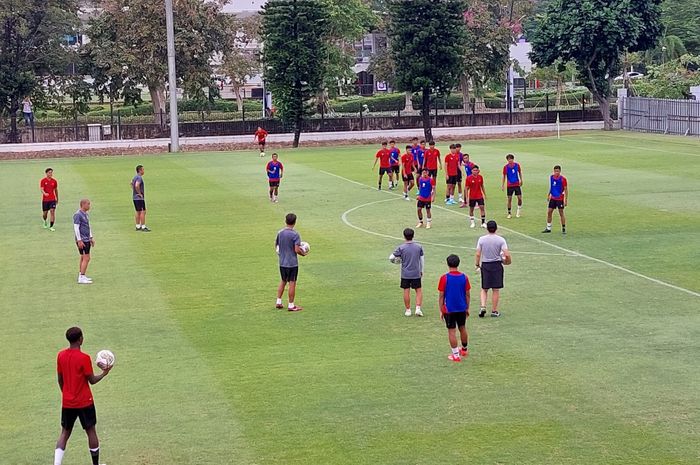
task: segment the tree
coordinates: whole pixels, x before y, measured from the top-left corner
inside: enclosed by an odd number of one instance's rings
[[[240,90],[252,75],[260,72],[260,58],[258,50],[253,45],[260,42],[260,16],[252,16],[245,18],[235,18],[229,31],[227,45],[222,52],[222,61],[221,70],[230,80],[237,101],[238,111],[243,111],[243,101]]]
[[[165,123],[159,116],[165,113],[165,93],[168,69],[167,64],[166,26],[163,2],[143,0],[104,0],[102,4],[103,12],[89,23],[88,35],[91,39],[91,52],[95,60],[112,76],[120,74],[122,69],[129,82],[148,86],[156,122]],[[174,4],[176,63],[179,84],[188,95],[196,99],[204,99],[205,89],[212,87],[212,71],[210,62],[214,54],[224,48],[230,17],[221,12],[221,3],[217,1],[191,0],[176,0]]]
[[[686,99],[690,98],[689,87],[700,85],[700,56],[695,56],[687,54],[676,59],[668,61],[660,65],[653,65],[648,67],[645,78],[635,82],[634,88],[636,95],[644,97],[678,99]]]
[[[263,9],[262,15],[263,61],[266,86],[272,93],[283,121],[294,125],[294,147],[298,147],[304,117],[311,114],[312,99],[322,84],[325,61],[328,51],[321,32],[327,27],[329,13],[325,4],[312,0],[269,0]]]
[[[665,31],[665,35],[676,36],[680,39],[689,53],[693,54],[700,55],[700,0],[664,0],[662,6],[662,21]]]
[[[19,142],[16,116],[23,98],[34,93],[43,93],[42,82],[49,86],[54,82],[53,77],[62,74],[76,53],[64,41],[65,36],[73,32],[78,25],[77,6],[75,0],[5,0],[0,5],[0,26],[2,30],[0,41],[0,110],[10,115],[11,123],[9,142]]]
[[[430,111],[431,93],[442,95],[449,93],[459,81],[464,33],[463,20],[464,2],[455,0],[387,0],[390,17],[388,32],[391,53],[396,69],[396,86],[400,91],[421,92],[421,109],[425,139],[432,140]]]
[[[534,67],[530,74],[528,76],[529,79],[535,79],[546,82],[553,81],[556,83],[556,87],[555,106],[560,106],[561,102],[561,98],[564,90],[564,82],[568,79],[572,80],[576,73],[576,68],[574,63],[570,62],[565,63],[560,60],[558,60],[550,66],[539,67]]]
[[[532,40],[533,51],[530,56],[540,66],[553,65],[558,59],[575,62],[582,82],[589,90],[600,107],[606,129],[613,129],[613,124],[610,113],[609,100],[612,89],[612,81],[621,68],[621,54],[625,51],[643,51],[653,46],[661,33],[660,6],[661,0],[638,0],[634,2],[627,0],[554,0],[547,7],[545,14],[538,19]]]

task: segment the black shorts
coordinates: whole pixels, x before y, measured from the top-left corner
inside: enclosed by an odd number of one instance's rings
[[[266,141],[265,140],[261,140],[261,142],[259,139],[258,143],[260,147],[260,148],[264,149],[265,145],[266,145]]]
[[[296,282],[298,275],[298,267],[280,267],[280,273],[282,281],[289,282]]]
[[[444,319],[447,329],[453,329],[457,327],[462,327],[466,325],[467,313],[466,311],[464,312],[449,312],[444,315]]]
[[[508,186],[510,187],[507,187],[507,196],[510,197],[514,195],[521,196],[522,194],[521,188],[520,186],[516,186],[512,187]]]
[[[413,174],[409,174],[402,177],[404,182],[408,183],[409,182],[414,181],[414,177]]]
[[[391,167],[392,172],[396,174],[399,174],[400,170],[400,166],[398,165],[396,165]]]
[[[461,168],[458,172],[457,177],[457,183],[461,183],[463,178],[462,177],[462,172]]]
[[[134,206],[136,211],[145,211],[146,209],[145,200],[143,199],[135,199],[133,200]]]
[[[57,202],[58,201],[43,201],[42,204],[42,211],[45,212],[56,208]]]
[[[456,176],[449,176],[446,181],[446,184],[451,185],[456,185],[458,182],[458,176],[454,175]]]
[[[82,255],[89,255],[90,253],[91,245],[90,241],[83,241],[84,246],[81,250],[78,246],[79,254]],[[76,245],[77,247],[77,242]]]
[[[390,168],[384,168],[380,167],[379,172],[380,175],[386,174],[390,174],[392,173],[392,169]]]
[[[269,186],[272,187],[279,187],[280,183],[279,179],[274,181],[272,180],[269,181]]]
[[[564,202],[565,201],[561,200],[550,199],[548,208],[551,209],[564,209]]]
[[[472,207],[472,208],[477,206],[478,205],[485,205],[484,199],[482,198],[480,199],[469,199],[469,206]]]
[[[430,176],[434,178],[437,178],[438,170],[439,169],[429,169],[428,171]]]
[[[419,289],[422,287],[421,278],[407,279],[409,278],[401,278],[400,288],[405,289]]]
[[[72,430],[76,420],[79,419],[82,427],[85,430],[95,426],[97,422],[94,404],[91,405],[83,408],[62,408],[61,419],[61,426],[66,429]]]
[[[417,199],[417,208],[420,209],[425,208],[430,211],[432,202],[430,201],[424,201],[419,199],[418,201]]]
[[[501,261],[494,262],[483,262],[481,265],[481,279],[482,283],[481,285],[482,289],[499,289],[503,288],[503,283],[504,269]]]

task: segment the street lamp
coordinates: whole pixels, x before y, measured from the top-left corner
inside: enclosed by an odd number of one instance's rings
[[[165,0],[166,16],[167,42],[168,70],[169,96],[170,120],[170,152],[179,152],[179,132],[178,121],[177,98],[177,86],[175,60],[174,29],[173,10],[173,0]]]

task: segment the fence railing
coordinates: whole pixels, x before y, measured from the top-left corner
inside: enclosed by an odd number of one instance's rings
[[[585,98],[556,105],[555,98],[543,98],[515,99],[510,106],[504,101],[497,108],[492,101],[488,105],[472,100],[466,113],[463,108],[449,108],[446,102],[437,99],[429,112],[434,127],[449,127],[551,123],[558,119],[562,122],[595,121],[603,119],[596,106],[590,104]],[[169,114],[127,116],[118,111],[111,115],[97,116],[89,115],[66,119],[57,118],[35,119],[34,124],[28,126],[18,118],[18,139],[22,142],[57,142],[126,139],[145,139],[169,136]],[[221,111],[195,111],[178,113],[181,136],[216,136],[252,134],[258,126],[264,126],[269,133],[291,132],[294,128],[275,117],[263,118],[262,111],[225,112]],[[408,129],[421,128],[423,123],[420,111],[407,111],[402,108],[383,111],[369,111],[361,105],[358,112],[322,112],[304,120],[303,132],[321,132]],[[7,117],[0,119],[0,143],[13,142]]]
[[[621,100],[621,127],[626,130],[644,132],[684,135],[700,135],[700,101],[645,98],[639,97],[626,97]]]

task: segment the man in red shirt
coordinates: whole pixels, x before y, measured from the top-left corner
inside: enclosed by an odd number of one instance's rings
[[[265,150],[266,139],[268,132],[259,126],[254,134],[254,140],[257,140],[259,146],[260,154],[260,158],[265,156],[264,150]]]
[[[424,157],[424,165],[428,170],[431,177],[435,179],[437,178],[438,168],[442,169],[442,164],[440,151],[435,148],[435,142],[431,140],[429,143],[430,148],[425,152]]]
[[[407,144],[406,148],[406,152],[402,155],[400,160],[401,164],[401,172],[402,178],[404,185],[404,199],[408,201],[409,200],[409,191],[413,188],[414,184],[414,176],[413,172],[414,164],[414,160],[413,155],[411,150],[412,146]]]
[[[58,201],[58,182],[53,177],[53,169],[48,167],[45,171],[45,177],[40,182],[40,190],[42,193],[42,197],[43,227],[51,231],[55,231],[54,225],[55,223],[55,211]],[[47,216],[50,211],[50,225],[47,221]]]
[[[486,197],[483,177],[479,174],[480,172],[478,165],[474,165],[472,169],[472,174],[466,178],[465,185],[465,193],[469,203],[469,208],[470,228],[475,228],[474,211],[475,206],[479,206],[481,217],[481,227],[486,229],[485,201]]]
[[[54,465],[61,465],[64,453],[76,419],[80,420],[81,425],[87,434],[89,447],[93,465],[99,465],[99,442],[95,427],[97,421],[93,398],[89,385],[99,383],[110,371],[112,366],[100,366],[102,373],[96,376],[93,371],[91,357],[80,350],[83,340],[83,335],[81,329],[77,327],[70,327],[66,333],[66,337],[70,344],[70,347],[59,352],[57,358],[57,373],[58,383],[62,393],[62,408],[61,423],[62,429],[56,445]]]
[[[446,155],[445,159],[446,175],[446,183],[447,185],[445,203],[448,205],[455,205],[454,194],[455,186],[458,182],[458,179],[460,167],[460,163],[459,158],[456,152],[456,144],[450,144],[450,153]]]
[[[374,163],[372,169],[373,171],[376,166],[378,160],[380,164],[378,182],[378,190],[381,190],[383,175],[386,174],[388,175],[390,183],[390,189],[393,189],[393,176],[391,166],[391,153],[388,149],[386,140],[381,144],[382,148],[376,153]]]

